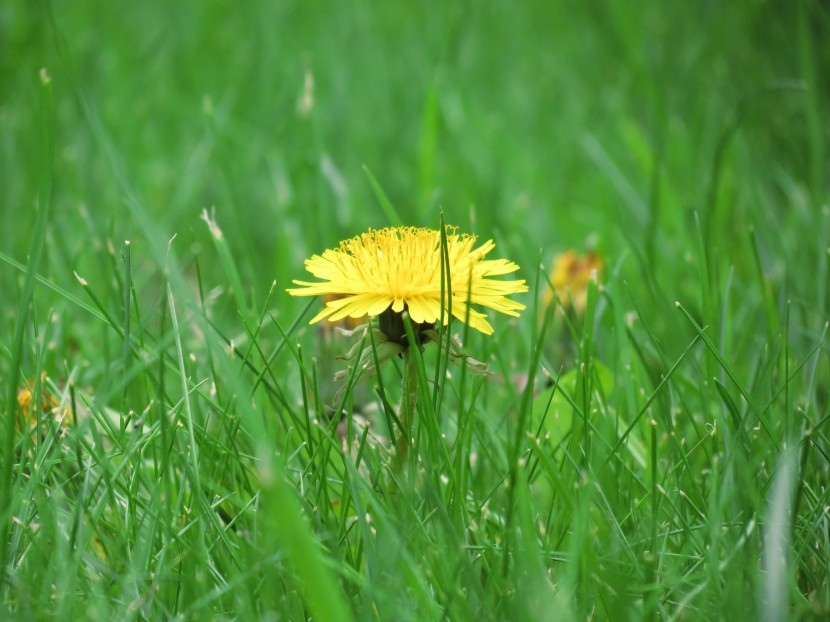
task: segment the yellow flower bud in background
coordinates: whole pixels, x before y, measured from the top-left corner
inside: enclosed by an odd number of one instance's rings
[[[548,288],[544,296],[544,302],[546,307],[550,305],[555,291],[564,309],[571,309],[579,314],[584,312],[587,300],[588,283],[592,280],[598,282],[601,276],[603,265],[602,259],[595,253],[590,251],[581,256],[575,250],[568,250],[556,255],[550,275],[550,282],[554,290]]]

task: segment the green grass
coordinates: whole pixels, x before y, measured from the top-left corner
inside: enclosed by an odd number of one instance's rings
[[[630,3],[159,2],[12,2],[0,6],[0,377],[0,564],[0,618],[20,620],[260,620],[826,619],[830,614],[830,361],[827,332],[830,309],[830,100],[830,15],[820,2]],[[471,357],[488,362],[493,375],[483,378],[451,365],[443,382],[441,354],[431,345],[418,360],[415,444],[403,469],[392,456],[403,366],[398,360],[378,378],[340,395],[346,410],[373,422],[367,433],[357,417],[345,417],[346,447],[328,413],[339,388],[330,379],[351,343],[306,325],[318,303],[289,297],[284,288],[304,274],[303,260],[371,227],[401,224],[435,227],[444,220],[498,244],[493,256],[516,260],[531,288],[522,318],[492,317],[496,332],[490,338],[454,325]],[[539,305],[555,253],[598,248],[607,267],[583,317],[554,317]],[[29,379],[75,413],[78,421],[64,431],[44,421],[42,435],[16,433],[17,392]],[[524,374],[533,382],[523,391],[513,381]]]

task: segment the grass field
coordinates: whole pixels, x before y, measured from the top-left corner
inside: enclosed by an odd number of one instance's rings
[[[830,201],[830,12],[818,0],[717,2],[411,2],[7,1],[0,8],[0,412],[0,620],[826,620],[830,615]],[[288,295],[293,279],[308,279],[303,260],[364,232],[397,224],[439,229],[442,221],[497,244],[491,256],[516,262],[531,291],[511,297],[527,306],[518,319],[491,312],[492,336],[453,322],[466,354],[489,365],[489,376],[450,363],[434,343],[408,355],[415,377],[394,357],[377,377],[358,384],[332,378],[355,341],[311,320],[321,301]],[[550,300],[553,258],[569,250],[598,253],[604,264],[583,308]],[[410,383],[417,397],[409,452],[395,450],[406,395]]]

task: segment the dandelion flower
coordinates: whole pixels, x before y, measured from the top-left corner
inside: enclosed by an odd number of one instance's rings
[[[40,412],[60,422],[61,426],[65,427],[74,420],[74,416],[69,408],[60,404],[55,397],[42,386],[41,389],[41,397]],[[34,427],[37,423],[36,414],[32,409],[34,381],[30,380],[18,393],[17,398],[24,420],[30,427]],[[46,380],[45,373],[40,380],[43,384]],[[20,427],[18,420],[18,428]]]
[[[433,325],[443,317],[446,324],[450,315],[485,334],[494,332],[485,315],[470,305],[485,307],[515,317],[526,306],[507,298],[511,295],[529,291],[524,280],[501,280],[494,278],[514,272],[520,268],[514,263],[503,259],[485,260],[485,256],[496,246],[491,239],[475,249],[476,235],[458,234],[456,228],[447,226],[446,237],[451,296],[445,292],[442,310],[442,249],[440,232],[424,228],[392,227],[368,232],[341,243],[338,249],[326,251],[305,261],[306,268],[319,282],[293,281],[300,287],[287,290],[293,296],[329,296],[323,310],[311,320],[312,324],[326,319],[334,323],[344,318],[372,317],[384,314],[381,320],[400,322],[402,311],[407,310],[413,323],[425,326]]]
[[[581,256],[575,250],[568,250],[559,254],[555,257],[550,279],[553,290],[565,304],[571,303],[574,310],[580,313],[584,311],[587,300],[588,283],[592,280],[596,282],[598,279],[603,267],[602,259],[595,253],[589,252]],[[545,302],[549,303],[553,296],[553,292],[547,292]]]

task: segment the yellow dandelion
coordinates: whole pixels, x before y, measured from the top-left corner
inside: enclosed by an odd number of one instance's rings
[[[602,259],[595,253],[589,252],[581,256],[574,250],[569,250],[559,254],[555,257],[550,279],[553,289],[564,304],[571,303],[576,311],[581,313],[584,309],[587,301],[588,282],[592,280],[597,281],[601,273],[603,266]],[[553,296],[553,292],[548,291],[546,295],[546,303],[549,303]]]
[[[312,324],[324,319],[335,322],[345,318],[375,317],[390,309],[396,316],[407,310],[413,323],[421,325],[435,324],[442,316],[441,274],[442,254],[440,231],[423,228],[405,227],[391,227],[378,230],[373,230],[341,243],[338,249],[328,250],[305,261],[306,269],[321,282],[293,281],[300,287],[287,290],[293,296],[330,296],[324,309],[311,320]],[[496,246],[491,239],[474,249],[477,237],[473,235],[458,235],[456,227],[447,227],[448,270],[452,293],[450,302],[445,294],[443,314],[446,323],[450,315],[487,335],[494,331],[485,314],[470,305],[486,307],[511,316],[516,316],[526,306],[512,300],[506,296],[529,291],[524,280],[501,280],[493,278],[514,272],[520,268],[517,264],[503,259],[487,260],[483,258]]]
[[[55,397],[42,386],[41,389],[41,397],[40,412],[60,422],[61,426],[65,427],[70,423],[74,421],[74,416],[70,408],[61,405]],[[36,414],[32,409],[34,381],[30,380],[18,393],[17,398],[24,420],[30,427],[34,427],[37,423]],[[40,381],[44,383],[46,378],[44,373]],[[20,425],[18,420],[18,430]]]

